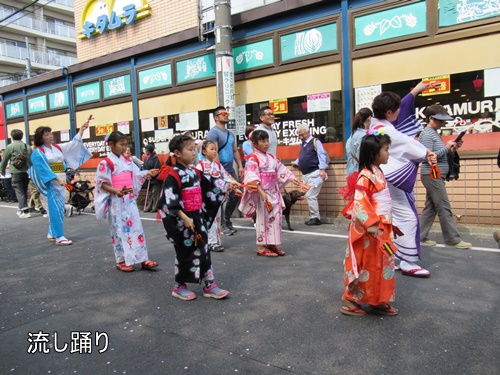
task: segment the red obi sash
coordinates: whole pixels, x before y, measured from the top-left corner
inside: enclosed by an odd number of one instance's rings
[[[182,189],[181,192],[182,200],[184,204],[184,212],[188,212],[197,211],[202,209],[202,194],[201,187],[200,186],[196,187],[191,187]]]

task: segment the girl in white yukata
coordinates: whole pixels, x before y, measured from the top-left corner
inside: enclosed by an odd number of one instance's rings
[[[90,158],[91,154],[82,142],[82,134],[89,127],[90,116],[89,120],[83,124],[78,133],[71,142],[59,144],[53,144],[52,128],[43,126],[36,129],[34,137],[34,143],[36,147],[31,156],[32,166],[28,172],[32,180],[41,194],[41,200],[42,204],[49,214],[49,228],[47,238],[51,241],[55,241],[56,245],[63,246],[71,245],[72,241],[67,239],[64,235],[64,224],[65,206],[67,190],[66,189],[66,178],[65,171],[68,167],[76,169]]]
[[[140,171],[132,160],[123,156],[128,146],[127,136],[117,131],[106,136],[106,140],[111,149],[111,153],[103,160],[98,165],[95,177],[94,205],[97,220],[103,220],[108,216],[110,233],[118,270],[125,272],[131,272],[135,270],[132,265],[141,263],[142,269],[151,269],[158,266],[156,262],[149,260],[145,238],[137,203],[137,197],[144,181],[149,176],[155,176],[159,170]]]
[[[252,134],[252,141],[254,148],[254,152],[246,157],[244,184],[246,188],[239,206],[240,210],[245,217],[252,217],[256,212],[256,232],[258,249],[257,255],[269,257],[284,256],[285,252],[278,246],[282,244],[282,210],[285,206],[280,189],[291,181],[295,184],[307,189],[306,185],[301,184],[295,177],[293,173],[284,166],[273,154],[267,153],[269,146],[269,138],[268,133],[262,130],[255,130]]]
[[[203,173],[208,180],[217,179],[221,179],[226,182],[231,184],[234,189],[240,186],[224,168],[219,162],[215,160],[218,154],[218,145],[215,141],[206,140],[202,142],[201,152],[203,157],[198,163],[196,167],[198,169]],[[221,207],[219,209],[216,216],[209,230],[208,237],[208,246],[210,251],[219,252],[225,251],[223,246],[222,246],[220,233],[222,233],[221,222]],[[241,192],[237,188],[235,191],[236,195],[241,196]]]

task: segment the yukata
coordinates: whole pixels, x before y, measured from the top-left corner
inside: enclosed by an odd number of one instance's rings
[[[103,220],[108,217],[111,240],[117,264],[124,263],[128,266],[149,260],[144,232],[137,204],[137,198],[146,177],[147,171],[140,171],[136,164],[130,159],[110,153],[107,158],[101,161],[97,168],[95,177],[94,202],[96,216],[97,220]],[[121,197],[101,189],[104,182],[114,188],[121,189],[125,187],[134,189]]]
[[[372,165],[373,172],[365,168],[359,173],[354,198],[350,203],[347,217],[350,218],[348,242],[344,262],[344,281],[345,289],[343,297],[347,300],[374,305],[395,301],[395,285],[394,252],[398,251],[392,240],[392,228],[391,199],[385,178],[381,170]],[[366,231],[368,227],[378,224],[378,234],[376,239]]]
[[[289,170],[273,155],[255,150],[255,152],[247,157],[245,169],[244,183],[247,187],[243,195],[239,208],[242,213],[245,217],[252,217],[256,212],[256,230],[257,244],[260,246],[273,245],[279,246],[282,242],[282,211],[285,206],[283,198],[280,190],[290,182],[294,178],[294,174]],[[256,189],[251,186],[259,183],[261,188],[264,191],[271,206],[267,205],[260,197]]]
[[[427,148],[414,138],[423,126],[415,119],[414,108],[414,97],[410,93],[402,99],[399,116],[395,125],[386,120],[381,120],[373,118],[370,128],[384,127],[384,132],[391,137],[390,156],[387,164],[381,165],[382,170],[388,183],[390,193],[392,200],[394,225],[400,228],[405,235],[394,240],[399,250],[397,254],[398,259],[413,262],[420,260],[420,230],[419,219],[414,192],[414,187],[416,182],[419,163],[426,159]]]
[[[181,164],[177,163],[165,180],[158,207],[166,232],[166,236],[174,245],[176,254],[175,263],[175,282],[179,284],[188,283],[199,283],[203,281],[213,281],[214,277],[210,253],[208,246],[208,231],[217,213],[229,187],[228,183],[220,178],[208,180],[194,167],[186,167]],[[182,219],[176,214],[181,210],[194,222],[195,233],[185,227]]]
[[[197,165],[196,168],[202,172],[208,180],[221,179],[228,183],[230,183],[232,179],[231,175],[227,172],[221,164],[215,161],[211,162],[206,159],[201,159]],[[221,224],[222,212],[221,208],[219,208],[211,226],[210,225],[208,236],[208,245],[221,245],[220,235],[222,232]]]
[[[81,137],[78,133],[72,141],[48,147],[43,145],[34,149],[31,155],[32,168],[28,169],[28,173],[42,196],[41,198],[42,204],[48,212],[49,218],[49,228],[48,235],[56,238],[64,236],[64,221],[66,197],[67,191],[65,185],[61,186],[57,180],[58,177],[66,181],[66,176],[65,171],[68,167],[76,170],[91,157],[91,153],[85,146],[82,141]]]

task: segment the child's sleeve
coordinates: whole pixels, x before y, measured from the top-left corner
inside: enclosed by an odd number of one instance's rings
[[[111,194],[102,189],[103,182],[111,186],[112,186],[111,176],[112,174],[110,168],[105,160],[102,160],[99,164],[96,171],[94,182],[95,182],[94,197],[94,204],[95,212],[97,220],[103,220],[107,217],[110,201]]]
[[[179,211],[185,209],[182,201],[181,190],[176,179],[169,175],[165,181],[160,205],[160,209],[165,213],[171,215],[176,216]]]
[[[371,197],[374,191],[374,186],[372,182],[365,176],[360,174],[354,195],[353,212],[352,216],[358,220],[362,224],[364,228],[368,228],[378,223],[380,219],[376,212],[376,210],[372,203]]]

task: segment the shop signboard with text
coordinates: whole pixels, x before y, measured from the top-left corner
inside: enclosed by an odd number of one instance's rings
[[[281,60],[285,61],[324,52],[333,51],[337,50],[338,46],[337,45],[337,24],[335,23],[330,24],[300,31],[285,35],[280,37],[281,56]]]
[[[494,17],[500,17],[500,3],[497,1],[471,0],[438,0],[439,18],[439,27],[447,27]]]
[[[79,86],[76,86],[75,93],[76,93],[75,98],[76,104],[83,104],[88,102],[97,101],[101,99],[100,90],[100,85],[99,81],[94,82]]]
[[[23,101],[16,101],[18,102],[10,103],[6,104],[6,118],[8,119],[25,116],[24,115],[24,106]]]
[[[265,40],[236,47],[233,49],[234,67],[235,72],[274,64],[273,42],[272,39]]]
[[[30,114],[34,114],[44,112],[48,111],[47,110],[47,100],[46,95],[39,95],[41,96],[31,97],[33,98],[28,98],[28,113]]]
[[[214,54],[208,54],[189,59],[183,60],[176,63],[177,77],[177,82],[182,83],[189,82],[189,81],[202,79],[215,77]]]
[[[172,85],[171,64],[167,64],[149,69],[139,71],[139,90],[141,91],[169,86]]]

